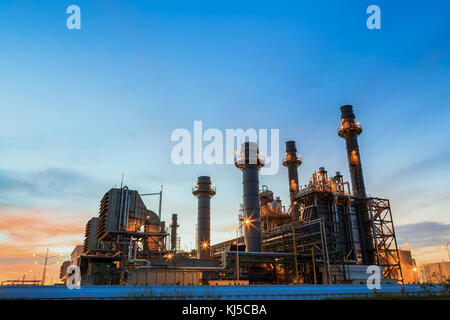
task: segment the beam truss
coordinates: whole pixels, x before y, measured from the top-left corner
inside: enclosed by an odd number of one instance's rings
[[[386,279],[396,279],[403,283],[403,277],[400,262],[400,260],[393,221],[389,199],[375,198],[371,198],[368,198],[368,205],[371,219],[373,236],[373,241],[378,265],[384,269],[383,274]]]

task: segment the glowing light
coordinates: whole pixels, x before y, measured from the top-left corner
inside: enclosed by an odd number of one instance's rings
[[[172,260],[173,258],[173,254],[171,253],[167,253],[169,254],[166,254],[165,258],[168,260]]]
[[[208,241],[205,241],[201,243],[201,247],[206,250],[209,246],[209,245]]]

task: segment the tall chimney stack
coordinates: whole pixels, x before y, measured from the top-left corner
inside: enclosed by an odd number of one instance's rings
[[[209,176],[199,176],[197,184],[193,189],[193,194],[197,197],[198,201],[197,229],[197,258],[202,259],[210,259],[210,199],[214,196],[216,192],[215,188],[211,184],[211,180]]]
[[[259,151],[256,143],[252,142],[246,142],[241,145],[240,155],[239,159],[235,159],[235,164],[237,168],[241,169],[243,176],[243,201],[244,215],[243,219],[244,229],[244,238],[246,246],[246,250],[250,252],[260,252],[262,248],[262,243],[261,220],[260,213],[259,190],[259,170],[264,164],[259,155]]]
[[[338,132],[339,136],[345,139],[348,159],[350,175],[351,176],[352,192],[354,197],[358,197],[365,198],[366,196],[365,188],[358,143],[357,137],[361,134],[362,130],[361,126],[358,121],[355,124],[355,116],[353,112],[353,107],[350,105],[345,105],[341,107],[341,125]]]
[[[291,210],[293,220],[295,221],[299,220],[299,206],[295,199],[295,195],[299,192],[298,168],[302,163],[300,155],[297,155],[297,150],[296,146],[295,141],[286,141],[286,150],[285,157],[283,161],[283,165],[288,168],[289,187],[291,207],[290,212]]]
[[[341,107],[341,125],[338,131],[338,135],[345,139],[348,159],[352,190],[352,194],[355,199],[354,204],[357,211],[357,215],[359,223],[360,236],[360,241],[363,253],[363,257],[364,263],[369,265],[376,264],[375,250],[373,244],[372,226],[370,216],[367,205],[367,198],[365,188],[359,148],[357,137],[362,133],[362,129],[360,123],[355,121],[355,115],[353,112],[353,107],[350,105],[345,105]]]
[[[179,226],[177,222],[177,214],[172,214],[172,221],[170,226],[171,228],[171,251],[176,251],[177,245],[177,229]]]

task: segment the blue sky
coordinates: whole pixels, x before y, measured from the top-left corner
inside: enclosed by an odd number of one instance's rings
[[[97,213],[100,199],[109,188],[119,183],[123,171],[128,186],[141,192],[155,192],[164,184],[163,217],[167,220],[173,212],[179,215],[182,248],[194,246],[196,203],[190,188],[198,175],[209,174],[217,185],[217,195],[212,201],[213,243],[232,237],[242,191],[240,173],[234,166],[172,165],[170,133],[178,127],[193,131],[193,120],[202,120],[204,129],[251,128],[280,129],[280,150],[287,139],[295,139],[304,161],[299,171],[301,183],[306,184],[314,170],[323,165],[331,172],[339,170],[348,178],[344,141],[336,135],[340,104],[352,104],[364,130],[359,140],[368,194],[390,198],[401,244],[413,237],[419,225],[425,241],[415,241],[413,249],[424,258],[442,259],[440,248],[450,237],[449,216],[450,142],[450,4],[446,1],[356,1],[155,1],[2,1],[0,5],[0,151],[0,203],[3,215],[35,215],[42,210],[50,216],[74,222],[74,234],[66,239],[76,242],[83,239],[83,224]],[[282,167],[278,174],[261,178],[287,205],[288,195],[287,173]],[[82,30],[67,30],[65,9],[73,3],[81,7]],[[365,10],[372,3],[381,7],[381,30],[367,30]],[[9,245],[15,237],[6,230],[0,231],[0,244]],[[149,199],[149,208],[157,210],[157,199]],[[432,247],[428,239],[437,236],[435,230],[441,230]],[[44,248],[49,244],[42,240],[36,248]]]

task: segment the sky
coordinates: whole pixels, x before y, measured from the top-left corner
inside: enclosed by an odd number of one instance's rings
[[[399,246],[410,247],[418,262],[448,260],[446,244],[450,239],[450,144],[450,3],[446,1],[336,1],[74,1],[3,1],[0,7],[0,280],[39,277],[43,267],[33,253],[44,254],[46,249],[65,260],[75,245],[83,242],[85,223],[98,213],[99,201],[110,188],[120,185],[123,172],[125,185],[142,193],[157,192],[163,184],[162,219],[169,221],[172,213],[178,213],[182,249],[194,248],[197,202],[190,189],[199,175],[210,175],[217,188],[217,195],[211,200],[212,244],[234,237],[242,191],[241,173],[232,165],[174,165],[170,155],[175,143],[170,138],[173,131],[181,128],[193,132],[194,121],[201,120],[205,129],[279,129],[279,149],[284,150],[284,142],[293,138],[303,159],[299,174],[301,184],[306,184],[314,171],[323,165],[330,172],[340,171],[349,179],[344,141],[336,133],[340,115],[339,106],[351,103],[364,130],[359,140],[367,193],[372,196],[382,196],[390,199]],[[261,176],[260,185],[266,185],[288,205],[287,169],[281,167],[276,175]],[[381,30],[368,30],[366,7],[375,3],[381,8]],[[66,8],[74,3],[81,8],[81,30],[68,30]],[[158,198],[144,199],[150,209],[158,211]],[[56,277],[58,272],[56,263],[50,272]]]

